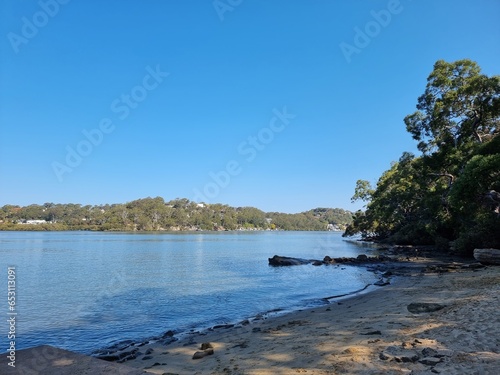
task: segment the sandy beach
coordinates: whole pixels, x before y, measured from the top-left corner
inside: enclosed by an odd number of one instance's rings
[[[136,359],[127,361],[126,365],[157,374],[289,374],[297,373],[324,374],[497,374],[500,367],[500,315],[499,311],[500,267],[477,268],[455,263],[439,268],[416,269],[405,276],[391,279],[391,284],[348,299],[332,300],[331,304],[267,319],[257,320],[230,328],[221,328],[201,333],[195,333],[166,346],[156,343],[140,346]],[[192,359],[195,352],[201,352],[202,359]]]

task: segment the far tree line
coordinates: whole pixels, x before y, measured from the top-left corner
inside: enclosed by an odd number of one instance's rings
[[[149,197],[121,204],[90,205],[46,203],[42,205],[35,204],[24,206],[6,205],[0,208],[0,230],[81,230],[104,231],[152,231],[243,230],[306,230],[310,231],[343,230],[352,222],[352,212],[336,208],[319,208],[302,213],[292,214],[273,212],[265,212],[253,207],[233,207],[222,204],[209,204],[193,202],[187,199],[177,199],[166,202],[162,197]]]

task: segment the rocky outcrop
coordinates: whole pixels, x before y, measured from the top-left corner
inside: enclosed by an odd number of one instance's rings
[[[366,255],[362,254],[355,258],[351,257],[346,257],[332,258],[326,255],[322,261],[313,259],[311,260],[276,255],[269,259],[269,265],[274,266],[292,266],[299,265],[312,264],[316,266],[325,265],[337,264],[354,265],[364,265],[384,262],[389,261],[394,261],[394,260],[386,256],[381,255],[377,256],[369,257]]]
[[[300,265],[309,264],[314,262],[314,260],[304,260],[306,259],[288,257],[275,255],[271,258],[269,258],[269,265],[274,266],[289,266]]]

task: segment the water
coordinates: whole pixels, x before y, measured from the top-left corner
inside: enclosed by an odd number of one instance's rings
[[[87,354],[95,350],[126,339],[140,340],[172,330],[184,331],[209,327],[218,324],[232,323],[275,309],[293,310],[321,303],[322,298],[358,290],[375,281],[375,276],[362,268],[308,265],[276,268],[268,266],[267,259],[275,254],[302,258],[321,259],[325,256],[356,256],[367,250],[342,240],[340,233],[324,232],[242,232],[177,234],[155,233],[151,234],[74,232],[0,232],[0,280],[5,280],[0,284],[2,300],[0,314],[7,316],[7,266],[16,266],[17,311],[16,344],[18,349],[47,344]],[[0,353],[8,349],[6,337],[0,341]],[[0,330],[8,333],[7,319],[1,319]]]

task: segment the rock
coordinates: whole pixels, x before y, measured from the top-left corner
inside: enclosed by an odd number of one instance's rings
[[[414,351],[410,350],[400,347],[392,346],[388,346],[384,351],[380,353],[379,358],[383,360],[387,360],[406,363],[419,361],[420,356]]]
[[[466,269],[478,270],[477,269],[485,268],[485,265],[484,265],[480,263],[474,263],[470,264],[462,265],[463,266],[460,268]]]
[[[199,351],[195,352],[192,358],[193,359],[200,359],[205,357],[209,355],[213,355],[214,354],[214,350],[210,348],[211,349],[202,350],[204,351]]]
[[[381,331],[377,330],[376,331],[372,331],[365,333],[361,333],[361,335],[380,335],[382,334]]]
[[[479,261],[480,263],[485,264],[500,265],[500,249],[495,249],[489,248],[491,249],[475,249],[473,253],[475,259]]]
[[[434,366],[441,362],[441,360],[440,358],[432,357],[426,357],[418,361],[421,363],[428,366]]]
[[[315,266],[322,266],[323,264],[324,263],[318,260],[314,260],[316,261],[313,261],[312,265]]]
[[[144,360],[149,360],[153,358],[152,356],[148,355],[145,356],[141,359]]]
[[[118,354],[110,354],[108,355],[102,355],[95,357],[97,358],[105,361],[112,362],[118,361],[120,358]]]
[[[329,256],[325,256],[323,260],[323,263],[334,263],[333,259]]]
[[[145,355],[149,355],[153,353],[154,349],[150,348],[146,350]]]
[[[159,338],[159,340],[163,345],[167,345],[178,340],[178,339],[174,337],[175,332],[171,330],[170,330],[166,332]]]
[[[386,354],[388,353],[382,352],[379,354],[379,358],[382,360],[389,360],[393,359],[393,356]]]
[[[302,265],[312,263],[310,262],[312,261],[299,258],[296,258],[281,256],[276,255],[272,257],[274,258],[269,258],[268,261],[269,261],[269,265],[274,266],[287,266]]]
[[[430,348],[427,347],[422,350],[423,357],[436,357],[438,354],[437,350]]]
[[[216,325],[212,327],[212,330],[219,329],[226,329],[233,328],[234,326],[234,324],[223,324],[221,325]]]
[[[212,349],[214,348],[212,344],[208,342],[207,343],[203,343],[201,344],[201,348],[200,348],[201,350]]]
[[[434,312],[442,309],[446,306],[435,303],[412,303],[407,306],[408,311],[414,314],[425,313]]]
[[[175,333],[174,331],[170,330],[166,332],[161,336],[161,339],[164,339],[169,337],[173,337]]]
[[[138,350],[140,349],[135,349],[131,351],[119,353],[121,354],[119,355],[120,359],[116,362],[118,363],[122,363],[125,362],[129,360],[136,359],[138,355]]]
[[[390,285],[390,281],[381,279],[379,280],[372,285],[379,286],[383,286]]]
[[[447,357],[452,357],[454,352],[452,350],[448,349],[440,349],[438,351],[437,349],[437,354],[434,356],[438,358]]]
[[[364,254],[359,254],[361,255],[358,255],[356,259],[359,261],[366,261],[368,260],[368,256]]]

